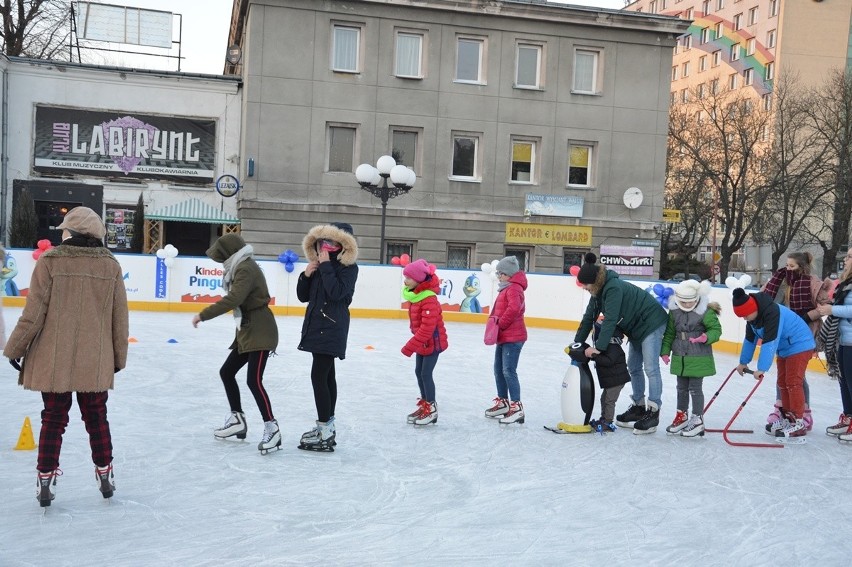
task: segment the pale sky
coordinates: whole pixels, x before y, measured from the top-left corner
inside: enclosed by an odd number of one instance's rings
[[[219,74],[223,73],[231,13],[233,4],[232,0],[126,0],[122,2],[114,0],[109,0],[104,3],[160,10],[182,15],[182,26],[181,71],[192,73]],[[158,57],[143,57],[116,53],[98,52],[89,52],[96,57],[95,63],[142,68],[177,70],[177,60]],[[591,6],[614,9],[621,9],[624,5],[624,0],[550,0],[555,3]],[[129,46],[113,46],[115,48],[131,49]],[[177,55],[177,49],[173,49],[171,55]],[[178,34],[176,29],[173,37],[177,38]],[[175,27],[179,20],[175,17]]]

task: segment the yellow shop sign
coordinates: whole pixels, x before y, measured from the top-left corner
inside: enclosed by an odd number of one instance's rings
[[[506,230],[505,239],[506,243],[529,244],[537,244],[563,246],[590,247],[592,240],[592,227],[545,224],[517,223],[506,223]]]

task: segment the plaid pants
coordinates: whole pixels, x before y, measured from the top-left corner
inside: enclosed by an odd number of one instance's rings
[[[41,416],[41,429],[39,439],[37,470],[41,472],[49,472],[58,468],[62,442],[62,438],[69,421],[69,413],[72,402],[72,393],[52,393],[42,392],[44,407]],[[105,392],[76,392],[77,401],[90,441],[93,463],[101,468],[112,462],[112,445],[106,405],[109,393]]]

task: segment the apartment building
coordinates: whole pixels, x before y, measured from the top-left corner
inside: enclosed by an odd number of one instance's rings
[[[244,88],[241,159],[243,187],[237,197],[243,233],[260,254],[275,256],[289,247],[299,252],[302,235],[314,224],[338,220],[354,225],[364,263],[383,262],[406,253],[446,267],[471,268],[508,254],[517,254],[526,270],[561,273],[601,245],[639,246],[654,239],[661,220],[672,49],[689,24],[679,18],[547,3],[543,0],[359,0],[312,2],[301,0],[234,0],[230,40],[242,57],[227,70],[241,74]],[[374,164],[381,155],[391,155],[416,173],[414,189],[388,201],[385,216],[379,199],[360,187],[354,174],[360,163]],[[654,275],[646,263],[637,275]],[[384,247],[380,238],[382,219],[386,223]],[[657,267],[659,250],[651,250]]]

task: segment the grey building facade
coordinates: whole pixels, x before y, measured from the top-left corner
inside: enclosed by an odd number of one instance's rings
[[[540,0],[360,0],[309,2],[302,0],[234,0],[230,41],[242,47],[242,61],[232,69],[243,77],[242,185],[238,205],[243,234],[260,255],[276,256],[289,247],[301,253],[301,238],[313,224],[338,220],[354,225],[363,263],[381,262],[404,252],[442,266],[468,268],[511,253],[519,256],[528,271],[562,273],[590,250],[597,252],[602,244],[629,246],[637,239],[653,239],[661,221],[672,49],[688,23],[671,17],[550,4]],[[381,202],[358,185],[353,171],[362,163],[374,164],[381,155],[392,155],[417,174],[415,188],[387,203],[385,250],[380,255]]]

